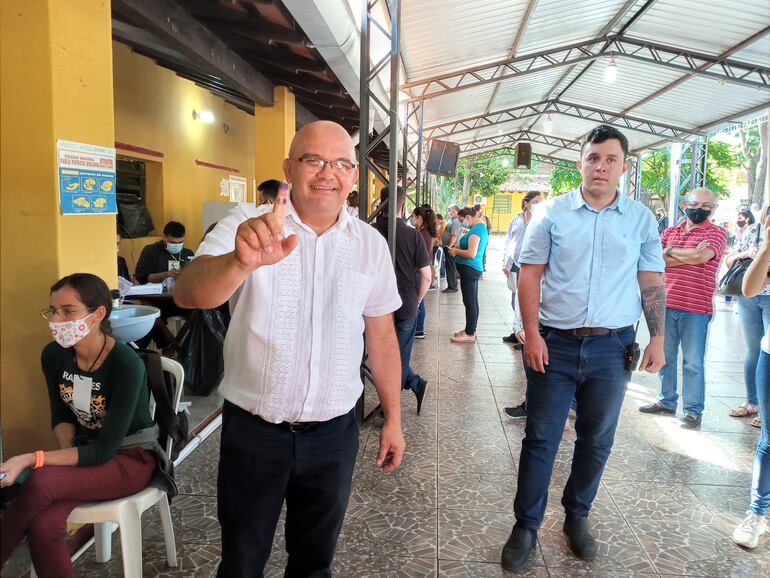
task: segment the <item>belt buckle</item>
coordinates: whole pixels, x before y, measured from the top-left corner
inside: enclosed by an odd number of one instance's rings
[[[300,433],[308,430],[313,424],[310,422],[287,422],[288,424],[289,431],[293,433]]]

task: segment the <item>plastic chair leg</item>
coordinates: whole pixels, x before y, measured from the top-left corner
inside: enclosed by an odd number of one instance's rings
[[[131,511],[122,513],[119,522],[124,578],[142,578],[142,541],[141,514],[137,511]]]
[[[164,539],[166,547],[167,561],[169,567],[177,567],[177,555],[174,531],[168,499],[168,497],[165,493],[163,497],[158,503],[162,529],[163,529]]]
[[[110,561],[111,557],[111,542],[112,532],[116,529],[116,524],[110,522],[94,523],[95,553],[96,562],[105,563]]]

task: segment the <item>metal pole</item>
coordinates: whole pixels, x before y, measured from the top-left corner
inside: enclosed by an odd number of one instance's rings
[[[636,161],[636,171],[634,176],[635,178],[633,184],[633,198],[637,201],[641,202],[642,198],[642,170],[643,172],[642,156],[637,154]]]
[[[669,225],[674,226],[679,222],[679,201],[680,163],[682,148],[682,143],[675,142],[670,144],[670,178],[669,201],[668,213],[669,215]]]
[[[390,14],[391,24],[390,39],[391,43],[390,52],[390,98],[389,125],[390,129],[389,140],[389,172],[388,241],[392,258],[395,263],[396,237],[396,206],[398,178],[397,172],[398,168],[399,122],[398,106],[399,84],[399,34],[401,5],[400,0],[390,0]]]
[[[422,172],[423,136],[423,131],[424,127],[423,120],[423,115],[424,109],[422,100],[418,104],[418,118],[417,147],[416,170],[416,175],[415,179],[417,195],[418,199],[424,199],[427,203],[427,196],[426,192],[422,190],[422,180],[421,176]]]
[[[370,57],[369,53],[370,31],[368,0],[362,2],[360,52],[360,90],[359,113],[359,186],[359,218],[364,219],[368,218],[369,197],[370,193],[368,179],[369,170],[367,154],[369,145],[369,126],[370,122],[369,111],[369,75]]]

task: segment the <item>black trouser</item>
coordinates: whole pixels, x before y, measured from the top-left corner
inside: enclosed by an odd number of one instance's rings
[[[443,254],[444,254],[447,285],[447,289],[457,289],[457,271],[455,262],[453,256],[449,252],[448,246],[444,245],[444,249]]]
[[[460,278],[460,286],[462,294],[463,303],[465,307],[466,319],[465,333],[468,335],[474,335],[476,331],[479,314],[478,293],[478,283],[481,276],[482,272],[467,265],[461,264],[457,264],[457,268]]]
[[[322,578],[331,576],[330,569],[352,485],[352,476],[358,448],[358,426],[352,410],[347,414],[319,424],[306,431],[295,433],[283,425],[270,424],[225,400],[223,414],[218,483],[218,516],[222,532],[222,557],[217,576],[221,578],[260,578],[270,554],[277,522],[285,498],[287,507],[285,530],[288,559],[285,578]]]

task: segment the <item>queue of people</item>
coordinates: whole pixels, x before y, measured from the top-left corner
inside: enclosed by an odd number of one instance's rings
[[[317,120],[297,131],[283,165],[285,178],[271,203],[236,206],[210,230],[191,260],[180,223],[168,223],[162,240],[142,251],[136,277],[147,282],[175,278],[174,300],[179,307],[209,309],[228,303],[233,314],[224,345],[225,373],[220,389],[224,400],[217,497],[222,540],[221,578],[263,574],[284,503],[288,577],[329,576],[350,493],[360,437],[353,409],[363,390],[359,367],[365,351],[384,417],[374,462],[387,474],[400,466],[406,448],[401,425],[401,391],[413,391],[419,415],[429,383],[409,367],[423,302],[433,280],[434,246],[441,240],[450,294],[450,270],[459,276],[466,325],[450,338],[457,344],[476,343],[479,314],[478,288],[490,233],[481,207],[452,207],[442,235],[431,207],[414,209],[414,229],[405,224],[405,191],[380,194],[396,201],[396,259],[392,263],[386,240],[389,224],[384,213],[372,227],[351,215],[349,197],[357,175],[354,146],[347,132],[337,123]],[[516,572],[527,566],[544,518],[554,463],[570,408],[574,406],[576,440],[570,475],[562,495],[563,529],[574,555],[590,561],[599,553],[588,519],[613,443],[624,397],[636,360],[636,324],[643,314],[651,337],[641,356],[640,370],[661,375],[661,394],[643,413],[675,413],[677,405],[676,358],[681,343],[684,360],[684,428],[699,427],[704,406],[703,358],[719,261],[724,253],[724,234],[707,220],[717,201],[708,189],[695,189],[689,196],[686,222],[660,232],[651,211],[616,191],[627,165],[628,141],[619,130],[603,124],[588,133],[580,151],[580,188],[547,201],[528,195],[510,228],[503,269],[511,288],[514,313],[513,343],[522,344],[527,387],[525,436],[522,441],[514,506],[515,523],[501,553],[502,568]],[[62,529],[71,510],[83,501],[113,499],[136,492],[154,481],[168,460],[151,437],[146,371],[136,353],[110,336],[111,296],[104,281],[90,274],[74,274],[51,286],[50,306],[43,311],[54,339],[42,352],[42,374],[48,388],[53,431],[61,449],[18,455],[0,465],[0,486],[12,485],[25,469],[32,472],[2,520],[2,565],[26,535],[40,577],[73,575]],[[734,542],[752,549],[766,528],[765,515],[770,504],[770,436],[766,425],[770,399],[770,328],[764,318],[770,261],[770,224],[766,207],[755,245],[738,250],[754,257],[743,280],[746,319],[763,318],[743,334],[758,344],[753,386],[743,407],[749,416],[755,407],[762,419],[749,514],[733,533]]]

